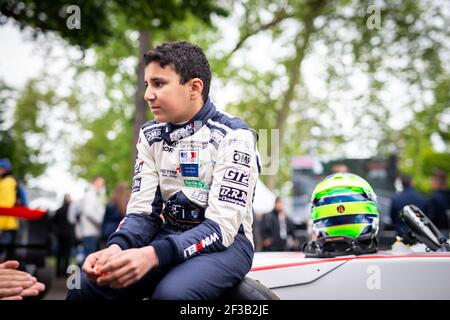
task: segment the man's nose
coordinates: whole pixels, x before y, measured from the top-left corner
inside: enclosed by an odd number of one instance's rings
[[[144,95],[144,99],[147,101],[154,101],[156,99],[156,95],[155,94],[151,89],[150,87],[147,87]]]

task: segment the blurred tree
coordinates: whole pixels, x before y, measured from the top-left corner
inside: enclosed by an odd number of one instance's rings
[[[14,151],[14,146],[13,139],[9,130],[10,124],[8,126],[8,116],[7,111],[10,107],[12,103],[14,93],[13,89],[5,84],[3,80],[0,80],[0,158],[7,158],[11,159],[13,155]]]
[[[0,100],[1,123],[0,138],[0,157],[7,157],[12,161],[14,175],[21,181],[25,181],[29,178],[41,175],[50,163],[43,160],[45,156],[41,147],[44,142],[48,140],[47,129],[48,123],[39,115],[45,106],[58,104],[58,99],[52,90],[43,90],[39,89],[38,80],[29,80],[21,91],[16,91],[2,84],[0,85],[2,94]],[[6,110],[13,110],[15,111],[6,118]]]
[[[397,153],[403,156],[406,145],[414,144],[413,140],[400,140],[400,130],[406,130],[414,115],[421,111],[438,119],[448,110],[448,100],[436,98],[448,91],[448,83],[441,83],[449,75],[449,12],[445,10],[445,1],[399,1],[379,2],[375,6],[359,0],[321,1],[304,0],[294,1],[247,0],[235,4],[241,33],[235,45],[223,59],[230,63],[223,73],[242,87],[244,99],[230,106],[230,110],[243,116],[255,128],[275,128],[280,130],[280,173],[264,177],[270,188],[281,187],[290,180],[290,161],[292,155],[302,154],[344,157],[350,146],[361,157]],[[264,55],[269,67],[241,57],[254,55],[252,44],[269,36],[271,42]],[[421,130],[415,131],[416,139],[422,138],[428,147],[433,133],[444,135],[449,131],[438,129],[436,122],[429,132]],[[442,103],[441,108],[434,108],[426,101],[429,96]],[[304,72],[314,73],[317,79],[313,85],[307,81]],[[306,59],[317,67],[313,70],[306,70],[303,63]],[[402,104],[393,106],[392,101],[395,97]],[[240,53],[241,61],[233,58]]]
[[[402,170],[411,174],[415,177],[416,183],[420,190],[427,193],[431,191],[430,177],[432,173],[433,169],[440,169],[450,173],[450,148],[449,141],[450,123],[447,118],[450,114],[450,78],[444,78],[435,83],[434,92],[433,91],[434,102],[424,106],[424,109],[415,113],[410,124],[398,133],[399,137],[400,150],[404,150],[401,160],[401,166]],[[433,140],[439,140],[442,146],[442,150],[438,153],[433,147]]]
[[[74,1],[60,0],[43,1],[31,0],[0,0],[0,25],[5,23],[11,18],[22,29],[30,28],[35,37],[44,32],[54,32],[66,40],[72,45],[77,45],[83,49],[87,49],[94,45],[104,45],[109,37],[114,36],[111,29],[112,23],[108,16],[108,2],[95,0],[77,0],[75,4],[81,9],[80,22],[80,28],[68,28],[68,20],[75,12],[68,7],[72,5]]]
[[[100,115],[92,118],[92,112],[79,114],[83,129],[89,134],[89,138],[73,150],[74,154],[73,162],[76,167],[76,173],[84,177],[89,177],[98,172],[106,177],[108,188],[112,187],[117,181],[131,179],[133,168],[130,164],[130,157],[135,149],[135,141],[131,142],[133,129],[136,117],[134,111],[134,101],[136,101],[136,82],[142,82],[136,78],[135,68],[138,58],[130,53],[139,51],[135,40],[139,33],[130,31],[126,20],[123,16],[116,26],[118,35],[123,35],[110,40],[107,46],[95,48],[96,62],[91,66],[81,64],[78,69],[78,75],[94,70],[103,75],[102,79],[105,83],[104,95],[109,105]],[[155,42],[171,41],[177,39],[186,39],[198,43],[203,43],[206,48],[211,40],[202,39],[202,35],[208,34],[213,29],[208,24],[189,14],[184,21],[177,22],[165,30],[157,30],[152,34]],[[141,123],[147,121],[148,106],[143,99],[143,93],[139,98],[144,104],[146,118]],[[86,99],[86,104],[90,104]]]
[[[77,166],[77,171],[82,177],[89,178],[98,173],[104,173],[109,186],[131,171],[130,156],[125,160],[119,157],[128,153],[134,161],[135,153],[134,145],[140,127],[148,118],[148,109],[143,98],[144,91],[142,57],[150,49],[154,38],[164,39],[168,29],[176,30],[173,26],[177,24],[179,29],[183,20],[192,23],[199,20],[203,29],[209,27],[211,15],[224,15],[228,13],[214,1],[182,0],[131,1],[118,0],[110,1],[76,1],[80,15],[80,29],[69,28],[67,22],[73,12],[68,6],[72,5],[71,1],[0,0],[0,25],[12,19],[23,29],[30,27],[36,37],[41,34],[55,33],[73,45],[78,46],[85,54],[88,49],[94,49],[96,60],[94,65],[78,63],[78,77],[84,71],[93,69],[106,74],[106,96],[111,99],[114,110],[103,114],[100,119],[85,119],[82,114],[78,113],[86,129],[91,132],[91,138],[86,143],[86,147],[77,148],[73,161]],[[131,111],[132,123],[127,123],[130,119],[129,109],[119,104],[126,103],[131,106],[130,95],[134,87],[134,110]],[[89,161],[98,161],[102,164],[109,163],[109,171],[106,168]],[[104,132],[99,131],[107,129],[108,121],[115,126]],[[189,36],[186,32],[178,30],[178,35]],[[124,168],[123,161],[128,161],[128,170]],[[130,137],[128,143],[123,142],[126,136]],[[117,99],[118,92],[124,96]],[[109,162],[120,159],[119,163]],[[127,132],[132,129],[132,136]],[[118,148],[124,152],[117,153]],[[100,166],[102,170],[95,172]]]

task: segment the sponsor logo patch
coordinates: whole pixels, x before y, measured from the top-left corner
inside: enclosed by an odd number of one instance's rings
[[[136,159],[134,170],[134,174],[137,174],[141,172],[143,167],[144,161],[140,159]]]
[[[250,167],[251,157],[251,155],[240,151],[235,150],[233,156],[233,163],[241,165],[248,167]]]
[[[200,181],[201,180],[196,180],[186,179],[188,180],[184,180],[184,185],[187,187],[196,188],[198,189],[209,190],[209,188],[208,183]]]
[[[194,123],[190,123],[183,128],[176,130],[170,134],[170,137],[171,141],[179,140],[188,136],[192,135],[195,131],[195,125]]]
[[[198,177],[199,173],[199,151],[195,149],[191,149],[193,150],[180,150],[179,153],[180,164],[181,172],[182,176],[187,177]]]
[[[165,142],[163,144],[162,151],[165,152],[172,153],[174,151],[174,147],[169,145]]]
[[[152,129],[145,131],[144,130],[144,134],[146,138],[146,140],[150,143],[154,141],[152,140],[154,140],[161,137],[162,129],[160,128],[155,128],[157,129]]]
[[[239,189],[226,186],[221,186],[220,188],[219,197],[219,201],[222,201],[238,205],[244,207],[245,207],[247,200],[247,192],[244,191]]]
[[[226,170],[223,177],[223,181],[226,181],[248,187],[249,179],[250,175],[247,171],[235,168],[230,167],[226,169]]]
[[[217,143],[218,144],[220,144],[223,139],[224,139],[225,135],[221,132],[218,130],[213,130],[211,134],[211,140]]]
[[[208,201],[209,194],[207,191],[195,190],[191,193],[190,197],[202,203],[205,203],[205,205]]]
[[[193,140],[189,141],[184,140],[181,140],[174,142],[172,146],[185,149],[204,149],[208,147],[209,143],[208,141],[197,141]]]
[[[198,150],[180,150],[180,163],[185,164],[198,163]]]
[[[191,256],[197,252],[201,251],[205,248],[213,244],[217,241],[220,240],[218,235],[214,232],[213,234],[203,239],[198,243],[192,245],[188,247],[184,250],[184,257],[187,258]]]
[[[176,178],[179,171],[178,167],[177,170],[163,169],[160,170],[160,172],[163,177]]]
[[[134,178],[132,182],[132,193],[137,192],[139,192],[141,187],[141,178]]]

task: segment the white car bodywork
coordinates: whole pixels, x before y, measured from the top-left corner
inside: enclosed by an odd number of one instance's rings
[[[261,252],[255,253],[253,265],[247,277],[258,281],[270,289],[281,299],[295,300],[300,299],[312,299],[316,300],[325,299],[450,299],[450,253],[437,253],[415,252],[411,249],[381,252],[375,254],[355,256],[344,256],[328,259],[306,258],[302,252]]]

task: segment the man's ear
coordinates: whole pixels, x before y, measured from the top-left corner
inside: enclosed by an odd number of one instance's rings
[[[202,80],[198,78],[194,78],[190,80],[190,96],[191,100],[196,100],[199,96],[200,98],[202,97],[203,87],[204,85]]]

